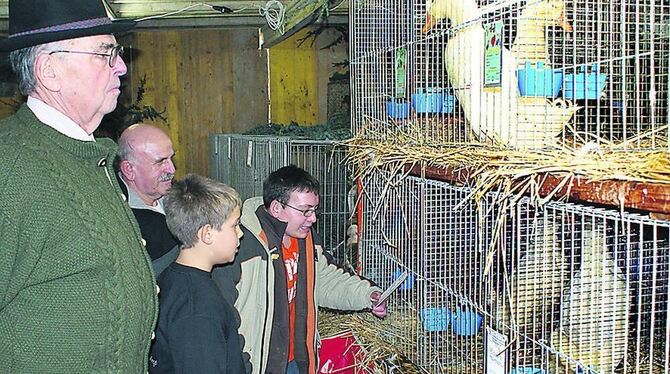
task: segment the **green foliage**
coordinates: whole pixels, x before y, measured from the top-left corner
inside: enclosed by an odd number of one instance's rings
[[[335,71],[328,80],[331,82],[335,82],[348,81],[350,77],[349,63],[348,59],[344,61],[335,63],[332,65],[337,69],[342,70],[342,72]]]
[[[248,131],[245,135],[271,135],[314,140],[342,140],[351,138],[350,124],[348,116],[340,115],[332,116],[327,123],[323,124],[308,126],[302,126],[294,122],[287,124],[268,124],[260,125]]]
[[[143,105],[142,102],[144,98],[146,81],[146,75],[140,80],[134,100],[131,104],[125,104],[120,99],[115,110],[104,117],[100,125],[96,131],[96,136],[102,136],[111,138],[117,140],[121,133],[128,127],[133,124],[141,122],[145,120],[160,120],[167,124],[168,122],[165,116],[165,109],[159,111],[150,105]]]
[[[336,25],[331,25],[326,22],[324,22],[314,26],[314,28],[308,29],[306,36],[297,40],[297,45],[298,47],[302,46],[305,42],[310,41],[310,46],[314,46],[316,40],[320,35],[328,30],[335,30],[338,34],[336,38],[325,46],[319,49],[325,50],[342,43],[348,42],[348,27],[344,26]]]

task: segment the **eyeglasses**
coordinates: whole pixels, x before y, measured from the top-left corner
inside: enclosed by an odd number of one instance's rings
[[[109,53],[104,53],[83,51],[61,50],[57,50],[49,52],[49,56],[56,53],[66,53],[81,54],[94,55],[101,56],[110,58],[108,59],[109,67],[114,67],[118,57],[124,53],[124,47],[120,45],[116,45],[111,49]]]
[[[297,211],[302,213],[305,217],[311,217],[312,215],[320,213],[319,207],[318,206],[307,209],[300,209],[290,205],[286,203],[282,203],[283,206],[286,206],[291,208]]]

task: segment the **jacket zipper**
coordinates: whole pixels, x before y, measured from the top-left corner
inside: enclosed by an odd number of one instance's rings
[[[268,315],[269,295],[270,291],[267,286],[269,282],[270,272],[270,266],[272,266],[272,251],[269,251],[268,254],[266,269],[266,288],[265,303],[264,320],[263,333],[261,341],[261,348],[260,357],[261,361],[260,363],[261,369],[263,366],[263,362],[265,354],[264,355],[265,342],[268,320]],[[267,371],[267,368],[264,369]]]
[[[316,247],[316,245],[312,242],[314,261],[313,260],[314,271],[314,275],[312,281],[312,293],[313,303],[312,307],[314,315],[314,335],[312,343],[314,351],[314,357],[310,358],[310,359],[314,360],[314,365],[315,371],[319,372],[319,366],[320,364],[319,359],[318,348],[320,337],[318,331],[318,312],[316,290],[317,284],[316,286],[317,278],[316,273],[318,266],[318,253]]]
[[[318,325],[317,318],[318,314],[316,304],[316,296],[317,295],[313,294],[314,303],[312,308],[314,315],[314,330],[311,344],[312,344],[314,356],[307,358],[311,361],[313,361],[314,368],[317,373],[319,370],[319,361],[318,346],[319,342]],[[316,291],[315,287],[316,279],[316,275],[313,282],[313,286],[314,294]]]

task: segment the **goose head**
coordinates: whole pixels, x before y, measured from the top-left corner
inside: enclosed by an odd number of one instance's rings
[[[568,32],[573,31],[573,28],[566,18],[565,13],[565,0],[543,0],[541,1],[537,1],[529,4],[522,10],[521,18],[535,21],[536,20],[540,22],[544,21],[548,25],[555,25],[559,26],[564,30]]]
[[[480,18],[481,14],[480,10],[475,0],[427,0],[426,7],[426,20],[422,30],[423,33],[428,33],[439,20],[447,19],[451,21],[453,26],[457,26],[464,23]]]

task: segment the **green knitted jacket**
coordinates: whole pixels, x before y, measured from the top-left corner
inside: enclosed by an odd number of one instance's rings
[[[40,122],[24,104],[15,115],[0,122],[0,372],[17,373],[83,373],[98,372],[137,373],[146,371],[152,331],[157,317],[157,301],[155,281],[148,256],[141,242],[140,231],[114,177],[112,163],[116,147],[111,140],[101,139],[96,142],[82,142],[67,137]]]

